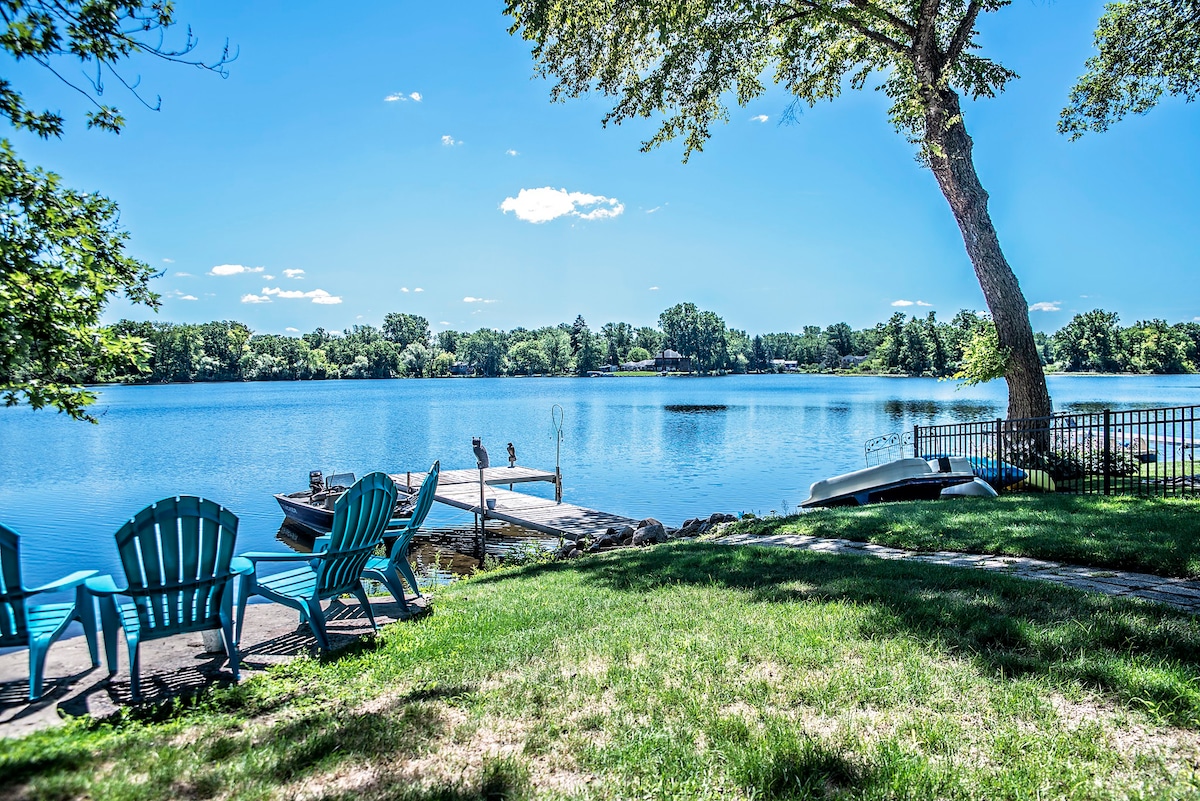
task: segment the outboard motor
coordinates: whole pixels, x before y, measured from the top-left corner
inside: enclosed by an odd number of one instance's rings
[[[310,471],[309,477],[310,487],[310,492],[315,493],[324,490],[324,481],[322,472],[319,469],[315,471]]]

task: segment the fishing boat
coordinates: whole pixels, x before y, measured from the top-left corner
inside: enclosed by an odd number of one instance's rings
[[[811,486],[809,498],[800,504],[805,508],[865,505],[869,503],[909,500],[930,500],[939,498],[943,489],[974,481],[975,475],[969,462],[961,457],[943,457],[938,459],[904,458],[816,482]]]
[[[316,536],[324,536],[331,532],[336,501],[356,480],[354,473],[345,473],[325,475],[320,471],[311,471],[309,475],[309,488],[304,491],[287,494],[280,493],[274,495],[282,510],[288,524]],[[393,520],[409,517],[408,508],[416,493],[409,488],[398,485],[398,499],[393,515]]]

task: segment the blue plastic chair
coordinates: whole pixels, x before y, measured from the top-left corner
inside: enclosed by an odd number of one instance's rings
[[[381,581],[401,606],[407,609],[402,579],[406,581],[418,598],[423,597],[420,593],[415,575],[408,561],[408,551],[414,535],[423,523],[431,508],[438,484],[440,469],[440,461],[435,461],[421,486],[410,517],[399,530],[389,557],[371,556],[363,572],[364,577]]]
[[[56,581],[31,589],[25,588],[21,580],[19,553],[19,534],[0,523],[0,647],[27,647],[29,652],[29,701],[41,698],[46,657],[51,644],[60,638],[72,621],[81,621],[86,635],[93,668],[99,665],[95,615],[93,599],[84,590],[85,580],[97,573],[93,570],[79,571]],[[38,594],[59,592],[70,589],[75,589],[75,602],[31,604],[27,601]]]
[[[334,518],[330,535],[318,542],[326,545],[325,549],[310,554],[292,553],[252,552],[241,555],[255,565],[255,571],[242,578],[239,602],[239,629],[244,615],[244,607],[250,595],[258,595],[297,609],[302,623],[307,621],[322,651],[330,648],[321,601],[347,594],[353,594],[367,614],[373,629],[377,629],[371,606],[361,583],[363,570],[376,547],[380,544],[396,502],[397,488],[389,475],[375,471],[363,477],[339,498],[334,509]],[[267,576],[258,576],[257,569],[260,562],[306,562],[302,567]]]
[[[118,589],[109,575],[87,580],[87,589],[99,597],[109,674],[117,673],[117,629],[124,629],[129,655],[132,696],[140,697],[140,643],[184,633],[221,630],[234,681],[239,679],[240,654],[232,615],[236,576],[252,573],[252,564],[233,555],[239,520],[233,513],[210,500],[192,496],[179,496],[158,501],[131,518],[114,536],[127,582],[127,589]],[[130,601],[118,604],[117,596],[127,597]]]

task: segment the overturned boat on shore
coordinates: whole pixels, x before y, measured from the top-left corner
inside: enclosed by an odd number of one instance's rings
[[[880,502],[910,500],[930,500],[939,498],[944,489],[975,481],[975,474],[969,461],[961,457],[944,457],[936,459],[904,458],[816,482],[811,486],[809,498],[800,504],[802,508],[857,506]]]

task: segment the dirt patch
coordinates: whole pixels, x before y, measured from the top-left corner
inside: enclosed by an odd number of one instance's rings
[[[1131,714],[1118,711],[1095,700],[1072,701],[1058,694],[1051,694],[1048,699],[1064,727],[1071,730],[1098,723],[1105,731],[1109,745],[1131,763],[1143,756],[1160,761],[1173,773],[1183,770],[1200,770],[1200,732],[1174,727],[1149,725],[1133,720]]]
[[[444,724],[439,735],[431,739],[427,754],[400,763],[377,761],[366,764],[345,765],[327,773],[309,778],[285,791],[282,795],[306,801],[331,794],[352,792],[365,798],[385,794],[387,788],[396,785],[425,788],[449,787],[472,788],[479,783],[486,761],[509,758],[527,766],[531,785],[539,790],[567,794],[578,793],[597,778],[578,771],[564,741],[555,743],[547,753],[532,758],[524,754],[528,731],[524,721],[487,717],[477,720],[464,710],[438,702],[436,709]]]

